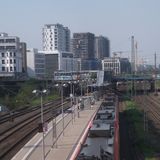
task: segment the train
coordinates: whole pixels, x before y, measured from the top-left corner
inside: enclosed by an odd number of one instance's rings
[[[147,90],[147,91],[151,90],[151,83],[148,81],[131,81],[133,82],[129,81],[125,81],[121,82],[117,82],[116,84],[116,87],[117,91],[123,92],[124,91],[130,91],[131,89],[135,89],[136,91],[140,91]]]
[[[117,98],[116,96],[112,94],[107,94],[109,95],[104,96],[103,101],[100,106],[93,120],[87,135],[84,144],[81,145],[81,149],[76,159],[77,160],[119,160],[119,124],[118,111]]]

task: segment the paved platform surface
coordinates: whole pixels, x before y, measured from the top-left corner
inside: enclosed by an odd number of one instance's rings
[[[53,125],[52,121],[49,125],[48,129],[49,128],[47,133],[45,133],[45,160],[71,160],[75,158],[76,152],[80,149],[78,148],[81,144],[82,139],[83,141],[84,132],[86,132],[86,128],[88,127],[91,120],[95,114],[100,105],[101,101],[97,101],[92,107],[89,105],[79,112],[79,116],[78,117],[78,112],[76,106],[75,109],[75,114],[69,113],[65,114],[64,117],[64,124],[65,128],[63,133],[62,130],[63,126],[62,115],[59,115],[54,121],[56,124],[56,138],[55,135],[55,129],[54,132],[52,127]],[[42,133],[37,133],[12,159],[13,160],[44,160],[43,156],[42,147]]]

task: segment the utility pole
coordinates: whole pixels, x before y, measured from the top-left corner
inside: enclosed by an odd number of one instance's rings
[[[131,39],[131,76],[132,74],[131,79],[131,99],[133,95],[133,91],[134,81],[132,80],[135,70],[135,49],[134,40],[134,36],[132,36]]]
[[[131,39],[131,62],[132,74],[135,70],[135,47],[134,40],[134,36],[132,36]]]
[[[156,72],[156,61],[157,57],[156,56],[156,51],[154,55],[155,67],[155,95],[157,95],[156,84],[157,73]]]

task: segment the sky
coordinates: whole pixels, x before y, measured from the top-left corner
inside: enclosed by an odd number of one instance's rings
[[[26,42],[28,48],[38,48],[40,51],[42,48],[42,29],[45,24],[54,24],[58,23],[62,24],[67,27],[71,30],[71,34],[75,32],[89,32],[93,33],[97,36],[102,35],[106,37],[110,40],[111,49],[111,53],[117,51],[123,51],[121,57],[130,57],[131,47],[131,36],[133,36],[137,42],[138,46],[138,55],[139,59],[144,58],[150,63],[154,63],[154,53],[157,52],[157,63],[160,63],[160,17],[159,19],[160,11],[160,0],[0,0],[0,32],[5,32],[12,36],[16,36],[20,37],[21,41]]]

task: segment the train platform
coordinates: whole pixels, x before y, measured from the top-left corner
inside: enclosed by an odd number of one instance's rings
[[[42,147],[42,133],[37,133],[11,160],[74,160],[76,156],[80,149],[81,145],[85,139],[85,133],[86,135],[88,129],[95,114],[101,103],[101,99],[100,101],[96,101],[94,105],[91,106],[90,103],[86,103],[84,109],[79,111],[77,106],[74,106],[74,112],[69,112],[64,114],[64,122],[61,114],[58,117],[48,124],[48,131],[46,131],[44,141],[44,147]]]

